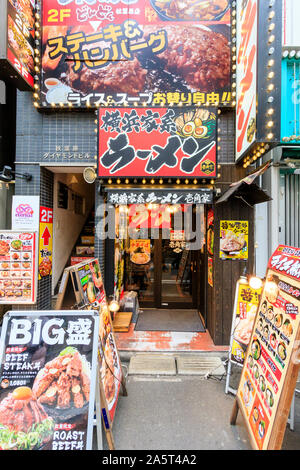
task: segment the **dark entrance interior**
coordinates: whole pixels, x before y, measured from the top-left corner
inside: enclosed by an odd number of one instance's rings
[[[132,262],[133,258],[127,250],[125,266],[125,289],[137,291],[141,309],[180,310],[192,310],[200,312],[205,323],[205,306],[206,301],[205,296],[206,271],[205,266],[204,245],[196,249],[189,249],[185,239],[185,228],[183,223],[182,232],[174,230],[172,217],[171,231],[167,232],[161,228],[157,229],[155,238],[144,240],[145,246],[142,251],[148,251],[148,257],[147,262],[138,263]],[[205,225],[204,208],[203,211],[202,230]]]
[[[167,239],[162,239],[161,233],[159,239],[150,239],[150,261],[146,264],[142,265],[131,263],[128,272],[128,288],[138,292],[140,306],[154,308],[191,308],[196,306],[195,271],[193,268],[195,254],[191,251],[184,249],[176,249],[176,243]]]

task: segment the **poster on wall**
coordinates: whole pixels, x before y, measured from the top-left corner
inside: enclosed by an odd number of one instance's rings
[[[12,230],[18,230],[39,231],[39,217],[40,201],[39,196],[15,196],[14,194],[12,204]]]
[[[39,279],[41,279],[51,275],[52,273],[52,267],[53,245],[53,209],[45,206],[40,206],[40,218],[39,241],[39,259],[38,264]]]
[[[34,28],[35,20],[34,16],[35,0],[2,0],[2,11],[3,15],[0,20],[0,30],[6,32],[6,37],[1,40],[0,51],[1,75],[10,80],[14,80],[18,88],[22,90],[32,90],[34,83],[34,37]]]
[[[33,232],[9,231],[0,231],[0,304],[32,304],[36,302],[37,286],[37,233]]]
[[[213,286],[213,259],[214,258],[208,257],[207,261],[208,277],[207,275],[208,283],[212,288]]]
[[[207,251],[212,257],[214,253],[214,209],[210,208],[207,213],[207,235],[206,233],[207,241],[206,240],[207,247]]]
[[[130,239],[130,248],[129,246],[130,261],[135,264],[142,265],[149,263],[149,262],[151,258],[151,248],[150,239],[144,239],[146,240],[140,239]]]
[[[238,259],[244,260],[248,259],[248,221],[242,221],[220,220],[220,258],[224,260],[229,259],[235,260]]]
[[[90,0],[86,3],[57,0],[44,0],[42,7],[42,44],[41,105],[46,107],[56,103],[70,103],[76,107],[117,106],[134,106],[143,105],[152,106],[190,104],[228,105],[231,101],[231,53],[230,48],[231,30],[230,26],[231,0],[190,3],[188,0],[162,2],[158,0],[134,0],[127,2],[120,0],[106,3]]]
[[[244,418],[251,440],[252,446],[256,449],[280,449],[298,375],[299,366],[298,351],[300,335],[299,325],[300,317],[300,249],[281,245],[274,252],[269,260],[266,276],[245,360],[235,404],[236,411],[240,409]]]
[[[97,360],[97,349],[99,322],[98,313],[91,311],[41,311],[29,312],[9,312],[5,315],[1,335],[0,423],[0,449],[5,450],[48,450],[61,451],[90,450],[92,446]]]
[[[255,141],[256,135],[256,99],[257,77],[257,42],[258,20],[258,0],[246,0],[237,2],[236,14],[237,20],[236,46],[237,50],[236,87],[237,92],[236,103],[236,161],[240,158]]]
[[[116,239],[115,244],[115,249],[114,264],[115,268],[114,275],[114,297],[118,302],[123,297],[124,291],[124,269],[125,263],[124,261],[125,257],[124,244],[124,240],[120,239]]]
[[[98,111],[98,175],[102,177],[170,177],[182,178],[191,177],[212,178],[216,177],[217,108],[208,107],[187,108],[167,108],[163,107],[158,109],[152,108],[141,108],[137,109],[127,108],[120,109],[102,108]]]

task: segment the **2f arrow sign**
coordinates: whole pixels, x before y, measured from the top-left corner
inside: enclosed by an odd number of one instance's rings
[[[49,240],[51,237],[51,235],[49,231],[47,226],[46,226],[43,233],[41,237],[42,238],[44,242],[44,246],[48,246],[49,244]]]

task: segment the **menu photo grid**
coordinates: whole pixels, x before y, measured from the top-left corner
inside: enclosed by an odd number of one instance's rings
[[[36,268],[37,251],[36,234],[32,232],[25,233],[21,232],[0,232],[0,303],[34,303],[36,295]]]

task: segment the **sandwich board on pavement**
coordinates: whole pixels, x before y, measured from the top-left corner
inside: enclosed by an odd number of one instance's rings
[[[292,403],[300,366],[300,248],[279,245],[269,260],[265,280],[248,348],[230,420],[231,424],[235,424],[239,410],[242,415],[252,447],[257,450],[277,450],[281,448]]]

